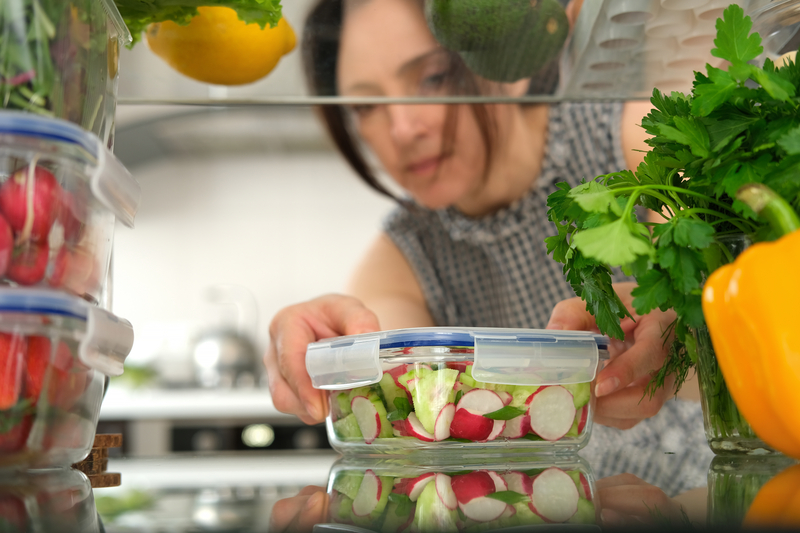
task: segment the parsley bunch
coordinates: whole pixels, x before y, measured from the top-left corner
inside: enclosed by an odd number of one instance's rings
[[[571,189],[565,182],[548,198],[549,216],[558,229],[558,235],[545,239],[549,254],[564,265],[565,277],[596,319],[600,331],[617,338],[624,337],[618,321],[630,314],[612,289],[611,268],[618,266],[637,279],[638,286],[633,292],[633,307],[641,316],[655,309],[674,309],[678,317],[665,334],[675,333],[669,356],[648,387],[651,394],[673,373],[679,388],[697,359],[691,329],[704,325],[701,303],[702,283],[708,274],[731,259],[722,237],[744,233],[754,241],[773,239],[770,228],[734,196],[741,185],[754,182],[765,183],[800,211],[800,67],[792,61],[778,69],[768,58],[761,69],[751,63],[763,53],[760,35],[750,32],[753,24],[738,5],[728,7],[716,24],[717,34],[712,54],[728,62],[727,71],[707,65],[707,74],[696,73],[691,94],[653,92],[651,112],[642,120],[642,126],[652,137],[646,141],[650,148],[639,167],[598,177]],[[636,205],[663,215],[663,223],[644,223],[636,220]]]

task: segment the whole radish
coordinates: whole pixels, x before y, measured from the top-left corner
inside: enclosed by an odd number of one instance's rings
[[[19,246],[15,247],[11,255],[11,261],[5,276],[21,285],[32,285],[38,283],[44,279],[49,257],[49,249],[47,244],[30,241]]]
[[[0,186],[0,209],[14,232],[18,242],[29,240],[36,242],[46,242],[52,225],[61,207],[61,199],[60,186],[52,173],[34,163],[30,166],[18,170]],[[31,176],[33,183],[28,183]]]

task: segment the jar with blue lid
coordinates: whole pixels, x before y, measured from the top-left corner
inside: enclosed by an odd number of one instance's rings
[[[315,388],[329,391],[329,412],[326,423],[331,444],[337,451],[350,454],[407,454],[445,450],[459,450],[459,456],[540,452],[573,453],[587,444],[591,431],[594,401],[593,384],[601,360],[608,357],[609,338],[594,333],[527,329],[438,327],[395,330],[327,339],[308,345],[305,364]]]

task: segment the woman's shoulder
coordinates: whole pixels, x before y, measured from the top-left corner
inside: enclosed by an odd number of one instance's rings
[[[420,231],[431,230],[440,224],[440,220],[434,211],[417,206],[413,204],[399,204],[387,214],[383,222],[383,229],[391,235],[402,234],[408,234]]]

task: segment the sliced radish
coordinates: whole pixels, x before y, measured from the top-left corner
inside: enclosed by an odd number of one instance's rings
[[[457,409],[469,409],[476,413],[482,414],[494,412],[505,406],[500,396],[496,392],[485,389],[472,389],[461,397],[457,405]]]
[[[398,364],[387,371],[393,379],[396,385],[407,392],[407,389],[405,385],[399,381],[399,377],[404,374],[408,372],[408,365],[404,364]]]
[[[417,381],[418,383],[419,378],[412,378],[408,380],[406,384],[406,388],[409,393],[413,393],[416,387]]]
[[[502,391],[498,391],[497,393],[503,402],[504,406],[506,406],[510,404],[513,398],[513,397],[510,392]]]
[[[393,491],[394,492],[407,495],[412,502],[416,502],[419,496],[426,485],[434,479],[434,472],[423,474],[414,478],[404,478],[398,481],[395,485]]]
[[[407,424],[407,420],[397,420],[391,422],[393,429],[393,433],[395,437],[406,437],[411,436],[408,431]]]
[[[529,400],[528,415],[530,419],[531,429],[544,440],[553,441],[560,439],[569,431],[573,424],[576,412],[571,393],[561,386],[546,386],[536,391]]]
[[[486,441],[494,428],[494,421],[466,408],[456,409],[450,428],[450,435],[455,438],[459,438],[466,439],[478,442]]]
[[[444,505],[448,510],[455,510],[458,505],[457,499],[451,483],[451,477],[442,473],[435,473],[435,485],[437,494]]]
[[[451,424],[453,420],[455,412],[455,406],[452,402],[445,405],[437,416],[434,427],[434,439],[437,441],[441,441],[450,437],[451,433]]]
[[[549,522],[564,522],[573,516],[577,511],[578,501],[580,497],[576,486],[571,477],[558,467],[551,467],[542,472],[533,480],[531,501],[529,505],[531,510]]]
[[[356,396],[351,401],[351,409],[356,418],[358,425],[367,444],[371,444],[380,433],[381,429],[381,422],[379,414],[374,404],[366,396]]]
[[[459,507],[466,517],[479,522],[487,522],[495,520],[504,514],[508,505],[501,501],[496,499],[490,498],[484,496],[475,498],[464,504],[459,503]]]
[[[508,491],[508,485],[504,479],[501,475],[494,471],[488,471],[489,476],[491,477],[495,485],[495,491],[497,492]]]
[[[516,471],[512,471],[501,475],[508,486],[508,490],[530,496],[532,493],[532,478],[523,472]]]
[[[456,475],[451,478],[451,484],[459,504],[466,503],[476,498],[491,494],[496,491],[496,486],[494,481],[487,471],[481,470],[464,474]]]
[[[427,442],[432,442],[435,440],[434,435],[431,434],[423,427],[416,414],[413,412],[408,415],[406,422],[406,430],[410,436],[412,436]]]
[[[591,489],[589,482],[585,475],[581,472],[579,475],[579,486],[577,487],[579,492],[579,496],[590,501],[592,500]]]
[[[465,372],[468,366],[472,364],[471,362],[461,361],[451,361],[446,363],[447,368],[458,370],[460,372]]]
[[[509,438],[521,438],[530,432],[530,419],[526,411],[526,413],[506,421],[505,427],[501,434],[501,436]]]
[[[492,432],[490,434],[487,439],[487,441],[491,441],[495,439],[502,434],[506,426],[506,421],[502,420],[494,420]]]
[[[582,433],[587,424],[588,418],[589,405],[585,403],[585,405],[581,407],[579,415],[577,430],[579,435]]]
[[[352,507],[353,514],[357,516],[366,516],[376,509],[381,496],[382,485],[377,475],[371,470],[367,470],[365,473],[353,502]]]

